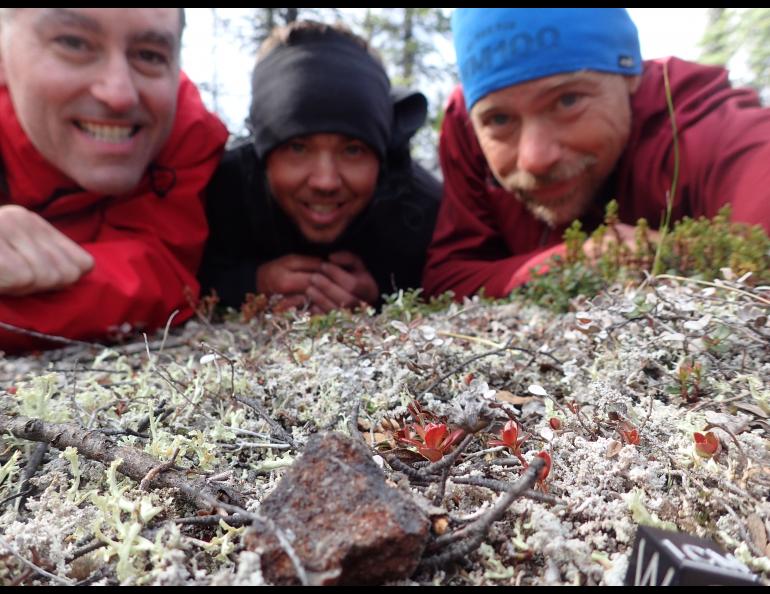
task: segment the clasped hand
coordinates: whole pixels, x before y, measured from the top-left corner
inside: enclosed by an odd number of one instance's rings
[[[329,255],[328,260],[315,257],[290,254],[268,262],[259,267],[257,271],[257,291],[266,295],[279,294],[283,295],[283,300],[278,304],[281,309],[308,307],[312,313],[326,313],[335,309],[347,308],[352,309],[363,303],[375,304],[379,295],[377,284],[359,257],[350,252],[336,252]]]

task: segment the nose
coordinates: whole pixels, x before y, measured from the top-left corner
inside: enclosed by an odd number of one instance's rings
[[[562,148],[557,134],[552,124],[537,120],[523,122],[518,144],[517,165],[518,170],[527,172],[534,175],[542,175],[550,171],[552,167],[558,163],[562,155]]]
[[[314,160],[308,183],[312,189],[320,192],[329,193],[337,191],[340,187],[342,182],[338,165],[332,151],[320,151]]]
[[[135,107],[139,101],[139,95],[131,67],[124,55],[118,55],[106,60],[102,69],[93,84],[91,91],[93,96],[105,105],[109,107],[112,112],[124,113]]]

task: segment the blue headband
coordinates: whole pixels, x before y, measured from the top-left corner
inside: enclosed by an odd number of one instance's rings
[[[467,109],[488,94],[509,86],[552,75],[583,70],[591,70],[628,75],[641,74],[642,63],[637,30],[624,8],[461,8],[454,11],[452,18],[453,37]]]

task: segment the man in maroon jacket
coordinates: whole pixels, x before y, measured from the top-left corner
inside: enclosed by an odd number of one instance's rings
[[[0,12],[0,323],[0,351],[9,352],[56,345],[10,329],[14,327],[44,334],[84,340],[103,339],[116,328],[151,329],[164,325],[174,310],[180,310],[176,323],[191,316],[190,297],[197,297],[198,285],[195,277],[208,230],[201,195],[219,160],[228,133],[219,120],[205,109],[194,86],[180,71],[179,60],[184,13],[176,8],[111,9],[105,8],[13,8]]]
[[[731,89],[725,69],[698,65],[673,58],[642,63],[636,29],[624,9],[458,9],[453,15],[452,26],[462,84],[449,99],[441,134],[440,149],[445,191],[423,279],[428,295],[452,290],[459,299],[484,288],[487,295],[501,297],[528,280],[531,269],[564,250],[563,232],[577,218],[590,230],[602,221],[605,204],[612,199],[619,201],[620,234],[632,241],[634,224],[642,216],[655,228],[661,222],[669,192],[673,195],[673,219],[715,215],[724,204],[731,203],[733,220],[762,225],[770,233],[770,110],[761,108],[754,91]],[[679,180],[672,193],[675,160],[673,123],[668,114],[666,80],[671,90],[680,155]]]

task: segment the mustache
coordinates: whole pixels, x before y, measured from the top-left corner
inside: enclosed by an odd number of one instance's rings
[[[574,161],[567,163],[558,163],[544,174],[536,175],[524,170],[518,170],[498,180],[507,191],[532,191],[571,179],[597,163],[598,159],[592,155],[585,155]]]

